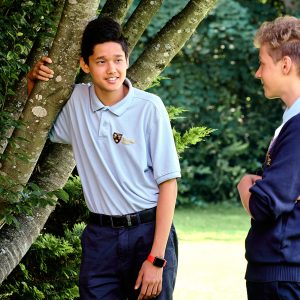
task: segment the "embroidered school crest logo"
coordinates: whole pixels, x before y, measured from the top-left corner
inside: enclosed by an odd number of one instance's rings
[[[122,139],[122,137],[123,135],[119,133],[114,132],[113,135],[113,139],[116,144],[118,144]]]
[[[272,165],[271,164],[271,156],[269,152],[267,152],[266,157],[265,164],[268,166]]]

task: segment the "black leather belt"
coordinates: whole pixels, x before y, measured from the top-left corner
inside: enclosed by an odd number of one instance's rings
[[[156,207],[153,208],[141,211],[136,213],[124,215],[116,215],[112,216],[103,214],[99,214],[90,212],[89,220],[88,220],[90,224],[96,224],[102,226],[110,227],[115,228],[130,227],[139,225],[139,224],[151,222],[155,220],[156,214]]]

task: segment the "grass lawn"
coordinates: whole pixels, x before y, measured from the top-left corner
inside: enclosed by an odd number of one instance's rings
[[[249,228],[250,219],[241,206],[233,206],[222,204],[216,205],[209,205],[203,208],[199,207],[177,208],[175,214],[175,224],[179,240],[179,265],[174,300],[247,300],[245,287],[244,276],[246,264],[244,257],[244,240]]]

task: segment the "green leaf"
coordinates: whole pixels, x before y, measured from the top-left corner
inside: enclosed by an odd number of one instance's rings
[[[6,56],[6,59],[9,61],[15,58],[15,54],[11,51],[9,51]]]
[[[53,192],[56,196],[58,198],[64,201],[64,202],[68,202],[69,200],[69,195],[65,190],[61,189],[57,190]]]

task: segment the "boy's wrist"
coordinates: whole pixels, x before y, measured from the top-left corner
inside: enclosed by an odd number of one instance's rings
[[[26,76],[27,80],[34,82],[36,81],[36,80],[33,75],[32,72],[29,72],[29,74],[28,72]]]
[[[162,268],[166,266],[167,262],[164,258],[156,256],[154,256],[150,254],[149,254],[147,258],[147,260],[153,264],[155,266],[159,268]]]

